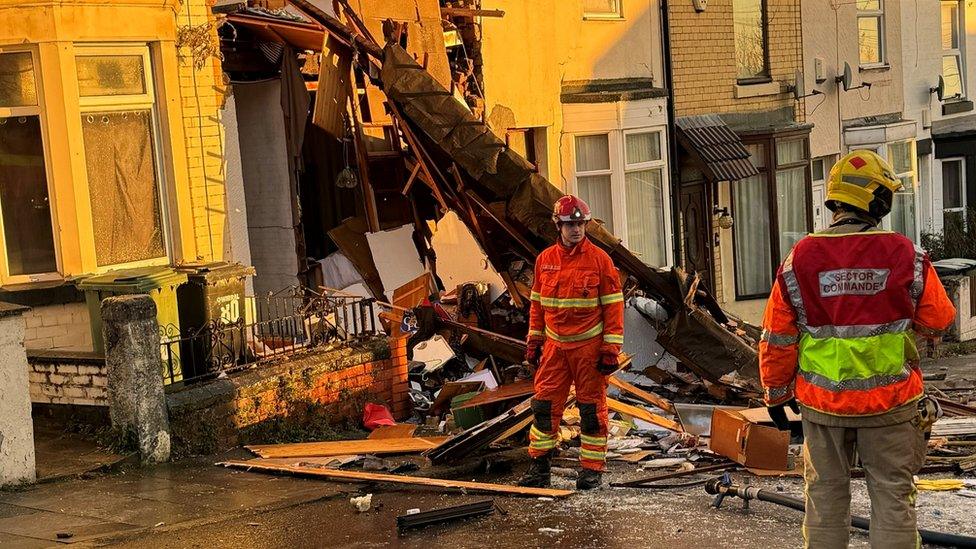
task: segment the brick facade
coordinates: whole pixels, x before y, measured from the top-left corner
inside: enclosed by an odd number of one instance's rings
[[[380,337],[363,346],[345,345],[336,349],[311,351],[277,363],[269,364],[223,379],[195,385],[171,393],[167,396],[172,434],[176,451],[181,454],[210,453],[243,444],[280,441],[291,433],[311,433],[325,425],[360,422],[366,401],[387,404],[396,419],[404,419],[410,415],[407,375],[406,339]]]
[[[45,351],[28,351],[29,377],[31,402],[35,404],[60,404],[90,406],[108,406],[107,393],[107,380],[104,358],[91,353],[79,352]]]
[[[692,2],[669,2],[669,15],[675,108],[677,116],[700,114],[766,111],[794,105],[793,97],[787,93],[735,98],[736,82],[732,0],[711,0],[703,12],[695,12]],[[800,8],[800,0],[767,0],[769,71],[772,82],[793,83],[795,71],[802,68],[802,54]],[[797,110],[798,121],[802,120],[802,110]]]
[[[217,47],[216,20],[211,10],[214,0],[186,0],[176,15],[178,31],[182,39],[179,45],[179,72],[186,150],[190,182],[195,242],[199,258],[205,260],[221,260],[224,252],[224,223],[226,215],[224,153],[224,135],[221,120],[225,89],[219,57],[200,53],[194,59],[194,49],[200,52],[203,48],[192,48],[206,38]]]

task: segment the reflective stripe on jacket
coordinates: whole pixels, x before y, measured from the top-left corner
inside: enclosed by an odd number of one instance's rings
[[[921,396],[923,387],[913,329],[931,337],[940,333],[950,324],[956,313],[924,251],[899,233],[875,231],[854,233],[810,235],[799,241],[781,266],[764,314],[760,351],[760,371],[767,404],[778,404],[795,396],[805,406],[831,415],[862,416],[884,413]]]
[[[603,343],[601,351],[618,354],[623,341],[623,298],[618,272],[605,252],[585,238],[582,242],[570,250],[558,243],[544,250],[536,260],[530,308],[528,338],[545,338],[564,348],[577,347],[596,337],[602,337]]]

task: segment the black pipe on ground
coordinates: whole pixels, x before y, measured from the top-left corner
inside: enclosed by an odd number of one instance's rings
[[[729,496],[738,497],[747,501],[755,499],[772,503],[800,511],[805,513],[805,504],[801,499],[753,487],[722,483],[724,478],[720,477],[705,482],[705,490],[709,494],[718,496],[715,506],[720,505],[722,498]],[[976,537],[919,529],[919,533],[923,543],[942,546],[966,548],[976,548]],[[851,515],[851,526],[868,531],[870,523],[868,518]]]

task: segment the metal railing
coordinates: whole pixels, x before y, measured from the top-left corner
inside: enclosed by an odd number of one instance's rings
[[[172,326],[161,327],[161,353],[164,383],[200,381],[245,368],[265,360],[289,355],[295,352],[337,342],[344,342],[372,336],[378,333],[375,299],[319,294],[306,288],[296,288],[266,296],[248,296],[243,298],[243,306],[236,305],[231,314],[220,313],[222,318],[213,319],[203,326],[183,327],[179,330]]]

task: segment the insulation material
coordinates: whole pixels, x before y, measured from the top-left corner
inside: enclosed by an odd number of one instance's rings
[[[342,289],[357,284],[363,283],[362,276],[350,260],[340,252],[336,252],[319,261],[321,267],[323,283],[327,288]]]
[[[417,251],[412,238],[413,225],[405,225],[396,229],[366,234],[367,242],[387,300],[392,300],[394,290],[410,282],[424,273],[424,266],[420,261]]]
[[[447,289],[453,289],[466,282],[483,282],[489,284],[490,299],[493,303],[506,289],[505,281],[491,266],[485,253],[472,234],[454,212],[450,211],[433,227],[432,247],[440,261],[437,262],[437,274]]]

